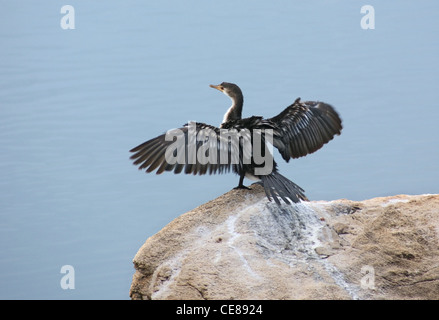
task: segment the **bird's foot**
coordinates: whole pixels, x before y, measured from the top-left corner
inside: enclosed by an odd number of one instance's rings
[[[235,189],[241,189],[250,190],[252,189],[248,187],[243,185],[239,185],[233,189],[237,190]]]

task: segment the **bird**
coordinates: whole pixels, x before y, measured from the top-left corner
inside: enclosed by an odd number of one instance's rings
[[[223,82],[218,85],[210,85],[210,87],[219,90],[232,100],[232,104],[227,110],[219,126],[190,121],[179,128],[170,130],[131,149],[132,154],[130,158],[139,170],[144,170],[148,173],[155,171],[160,174],[166,171],[172,171],[176,174],[183,173],[197,175],[226,173],[232,171],[239,176],[239,183],[235,189],[251,189],[244,185],[244,178],[258,181],[263,187],[269,201],[274,200],[277,205],[281,206],[281,199],[286,205],[308,200],[303,189],[292,181],[280,174],[272,155],[273,145],[285,161],[302,157],[317,151],[342,131],[342,121],[339,115],[331,105],[317,101],[303,101],[299,98],[277,115],[270,118],[260,116],[242,117],[244,98],[241,90],[235,83]],[[261,163],[261,157],[266,161]]]

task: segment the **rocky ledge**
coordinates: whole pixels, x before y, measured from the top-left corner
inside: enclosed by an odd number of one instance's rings
[[[145,242],[134,258],[135,271],[130,292],[131,299],[439,299],[439,195],[400,195],[360,201],[341,200],[303,202],[295,205],[279,207],[266,199],[263,189],[255,183],[250,190],[233,190],[177,218]]]

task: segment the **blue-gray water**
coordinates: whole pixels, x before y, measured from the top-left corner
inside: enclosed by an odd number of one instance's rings
[[[439,192],[439,42],[438,2],[432,1],[275,1],[76,1],[24,1],[2,0],[0,17],[0,299],[127,299],[133,271],[132,259],[143,242],[177,216],[228,191],[238,183],[238,177],[231,175],[198,177],[168,174],[158,176],[138,171],[129,160],[129,149],[146,140],[191,120],[219,125],[230,103],[229,99],[207,85],[228,81],[240,84],[245,96],[244,115],[274,116],[298,97],[307,100],[322,100],[335,106],[344,121],[344,132],[315,154],[286,164],[278,157],[281,172],[304,188],[311,200],[346,198],[358,200],[401,193],[418,194]],[[375,8],[375,30],[362,30],[360,8],[367,3]],[[62,265],[72,265],[75,270],[75,290],[63,290],[60,285]],[[61,6],[71,4],[75,10],[75,30],[61,29]]]

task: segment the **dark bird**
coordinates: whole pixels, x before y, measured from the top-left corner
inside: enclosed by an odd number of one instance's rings
[[[230,172],[231,168],[239,177],[238,189],[248,189],[243,183],[244,177],[260,181],[269,200],[273,199],[280,206],[279,198],[288,204],[302,200],[307,200],[303,189],[279,173],[270,151],[270,144],[278,149],[283,158],[287,163],[292,158],[298,158],[314,152],[341,133],[342,127],[341,119],[332,106],[322,102],[307,101],[303,102],[298,99],[275,117],[265,119],[259,116],[254,116],[242,119],[243,97],[241,90],[238,86],[232,83],[223,82],[219,85],[209,85],[230,97],[233,105],[227,110],[219,127],[201,123],[189,122],[181,128],[170,130],[166,133],[141,144],[129,151],[134,153],[131,158],[140,170],[145,169],[147,173],[156,170],[157,175],[167,171],[198,175]]]

